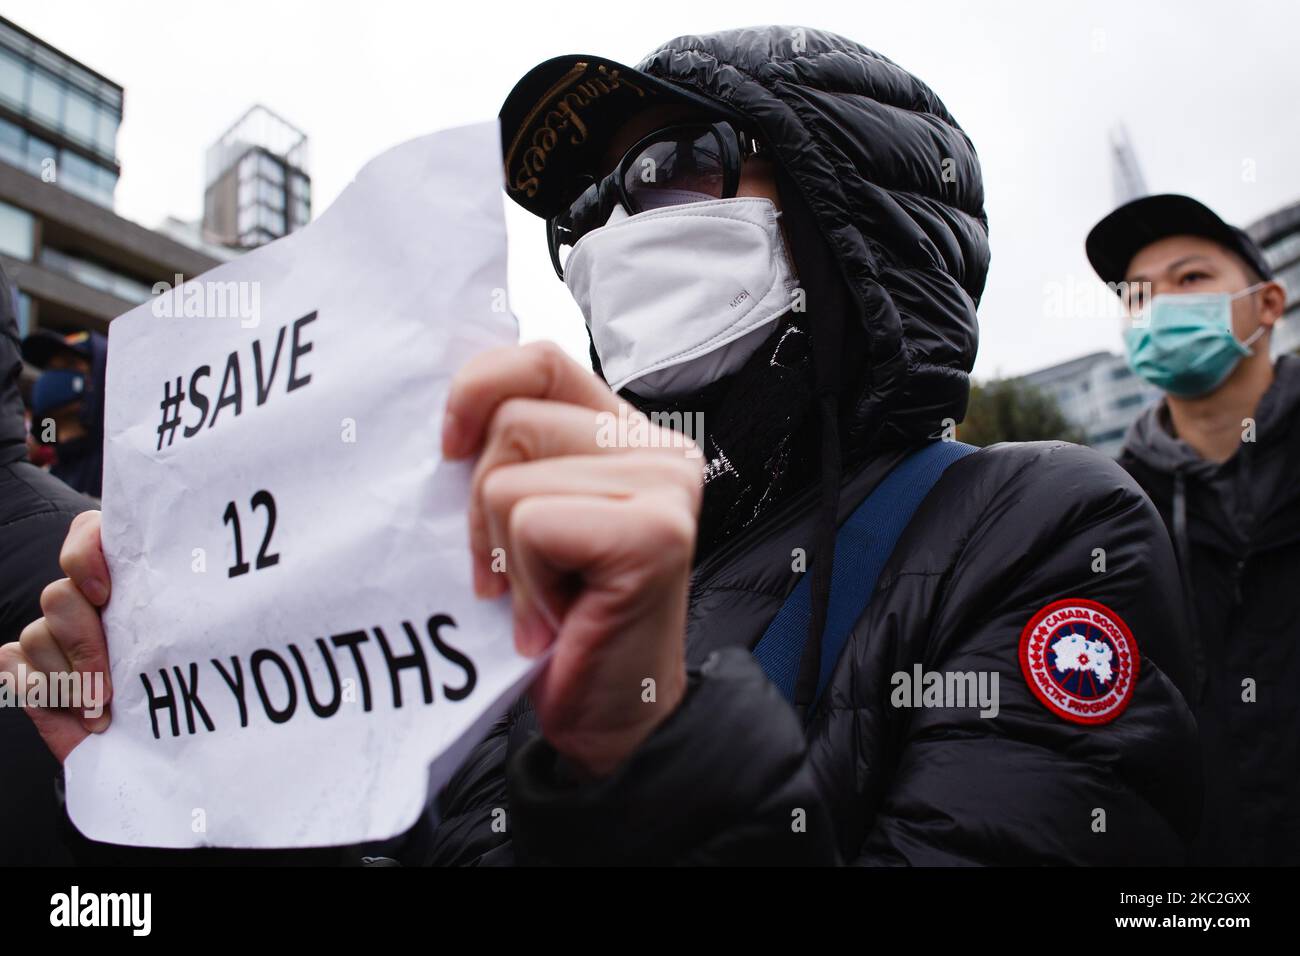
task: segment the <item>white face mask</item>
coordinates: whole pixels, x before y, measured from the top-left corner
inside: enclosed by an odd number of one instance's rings
[[[796,284],[778,223],[779,213],[770,199],[741,197],[669,206],[630,216],[618,205],[606,225],[580,238],[565,263],[565,282],[583,312],[607,382],[616,391],[629,386],[640,396],[657,401],[689,393],[739,369],[770,333],[772,323],[792,307]]]

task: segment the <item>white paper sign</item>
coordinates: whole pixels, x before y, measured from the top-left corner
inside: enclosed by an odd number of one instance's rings
[[[78,745],[66,762],[68,809],[79,830],[97,840],[148,846],[287,847],[357,843],[404,832],[539,665],[515,654],[507,603],[478,601],[472,594],[466,520],[469,466],[440,459],[440,423],[450,377],[472,353],[516,339],[516,322],[505,307],[506,255],[497,123],[441,132],[397,147],[369,163],[317,223],[145,303],[110,325],[102,537],[114,591],[104,615],[115,692],[111,729]]]

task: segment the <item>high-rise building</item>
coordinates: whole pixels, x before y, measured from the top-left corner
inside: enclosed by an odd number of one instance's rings
[[[1064,417],[1084,432],[1087,444],[1113,457],[1118,455],[1128,428],[1145,406],[1159,399],[1160,392],[1132,373],[1123,357],[1103,350],[1024,375],[1019,381],[1035,386],[1056,400]]]
[[[247,250],[278,239],[306,225],[311,216],[311,182],[308,170],[308,136],[265,106],[253,106],[207,150],[203,236],[209,241]]]
[[[1300,351],[1300,201],[1268,215],[1249,226],[1247,231],[1259,246],[1278,280],[1287,288],[1288,307],[1272,336],[1272,351],[1274,355]]]
[[[40,326],[58,331],[105,330],[110,320],[149,298],[156,282],[174,283],[177,273],[189,278],[214,266],[218,259],[189,245],[118,216],[112,211],[114,190],[120,169],[115,147],[123,106],[123,88],[7,20],[0,18],[0,262],[17,285],[20,331],[24,334]]]

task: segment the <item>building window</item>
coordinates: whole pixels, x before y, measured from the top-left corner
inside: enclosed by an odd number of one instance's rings
[[[7,50],[0,48],[0,97],[22,113],[27,97],[27,80],[29,69],[25,62]]]
[[[1144,396],[1140,393],[1131,394],[1123,396],[1116,400],[1113,407],[1117,410],[1143,404],[1144,400]]]
[[[26,164],[25,142],[26,138],[25,132],[19,127],[0,118],[0,160],[14,166],[24,168]]]
[[[29,115],[56,130],[61,128],[62,120],[62,87],[60,83],[41,70],[33,70],[31,74],[30,93],[28,104]]]
[[[1264,251],[1266,259],[1273,268],[1277,269],[1290,264],[1294,260],[1300,259],[1300,231],[1277,241]]]
[[[19,337],[26,337],[31,331],[31,301],[28,295],[20,291],[15,290],[16,294],[16,315]]]
[[[5,203],[0,203],[0,252],[25,261],[31,261],[34,248],[34,234],[35,220],[31,214],[23,210]]]
[[[28,172],[36,176],[42,176],[45,168],[51,163],[57,164],[58,151],[54,144],[47,142],[29,134],[27,138],[26,149],[26,161],[25,166]]]
[[[278,237],[260,228],[241,233],[239,239],[240,245],[247,248],[251,248],[269,243],[273,241]]]
[[[1126,432],[1126,428],[1119,428],[1092,435],[1089,441],[1089,445],[1100,445],[1123,438]]]
[[[264,207],[261,211],[261,225],[277,236],[285,234],[285,219],[282,211],[278,211]]]
[[[97,203],[111,205],[112,199],[112,189],[105,192],[100,166],[68,150],[62,150],[59,172],[59,181],[67,190]]]
[[[278,211],[283,210],[284,206],[284,195],[282,186],[278,186],[263,180],[258,180],[257,200],[262,204]]]
[[[120,114],[114,112],[103,105],[98,105],[96,109],[97,121],[94,143],[98,151],[106,157],[116,157],[116,137],[120,123]]]
[[[74,90],[69,90],[65,99],[64,116],[64,130],[67,135],[93,147],[96,142],[97,111],[94,102],[88,97]]]
[[[286,234],[285,168],[280,161],[256,148],[246,153],[239,162],[238,208],[237,225],[240,244],[246,247],[263,244]],[[288,217],[291,222],[295,211],[290,208]]]
[[[284,231],[284,219],[283,214],[259,205],[254,205],[240,210],[237,228],[240,233],[261,229],[265,230],[274,237],[282,235]]]
[[[96,167],[100,193],[111,207],[113,197],[118,180],[118,175],[116,171],[100,166]]]
[[[289,180],[291,201],[289,210],[290,226],[291,231],[306,225],[310,219],[310,204],[311,198],[310,181],[306,176],[292,171]]]
[[[56,249],[47,247],[42,250],[40,258],[41,265],[68,276],[86,286],[103,291],[129,302],[146,302],[152,295],[151,287],[132,277],[124,275],[96,262],[71,255]]]
[[[277,186],[282,186],[284,181],[284,168],[279,162],[264,154],[258,154],[258,175]]]

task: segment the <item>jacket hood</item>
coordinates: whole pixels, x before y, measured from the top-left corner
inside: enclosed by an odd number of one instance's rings
[[[847,288],[848,312],[841,392],[849,455],[867,450],[858,445],[876,435],[913,439],[934,433],[948,419],[963,419],[978,340],[976,309],[987,276],[989,253],[980,166],[973,144],[940,100],[924,83],[875,51],[833,33],[800,27],[761,26],[673,39],[645,58],[637,69],[694,92],[749,120],[770,146],[778,166],[812,216]]]
[[[819,395],[832,395],[846,455],[859,458],[888,441],[919,439],[964,416],[978,339],[976,309],[990,263],[981,174],[975,148],[943,104],[926,85],[885,57],[855,42],[829,32],[793,26],[759,26],[673,39],[631,68],[588,54],[551,58],[518,81],[501,110],[507,191],[512,199],[543,218],[559,212],[618,123],[634,111],[665,100],[696,104],[760,135],[774,161],[787,241],[806,298]]]
[[[1214,463],[1205,461],[1183,440],[1175,437],[1169,429],[1167,403],[1162,399],[1144,409],[1128,430],[1123,448],[1124,453],[1133,457],[1159,472],[1169,474],[1182,470],[1195,473],[1214,469]]]
[[[1174,436],[1170,430],[1166,402],[1162,400],[1146,409],[1129,428],[1122,452],[1158,472],[1172,474],[1179,471],[1196,476],[1210,476],[1220,468],[1220,464],[1203,459],[1183,440]],[[1261,399],[1256,411],[1256,443],[1266,446],[1289,444],[1288,437],[1300,424],[1300,357],[1285,355],[1278,358],[1274,365],[1275,380]]]

